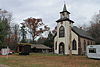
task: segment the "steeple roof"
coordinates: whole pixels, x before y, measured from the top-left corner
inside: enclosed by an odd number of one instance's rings
[[[63,11],[67,11],[66,6],[66,4],[64,4]]]
[[[60,13],[66,12],[70,14],[71,13],[67,11],[66,4],[64,4],[63,11]]]
[[[67,21],[71,21],[69,22],[74,23],[74,21],[70,20],[69,17],[70,12],[67,11],[66,4],[64,4],[63,10],[64,11],[60,12],[60,19],[59,19],[55,22]]]

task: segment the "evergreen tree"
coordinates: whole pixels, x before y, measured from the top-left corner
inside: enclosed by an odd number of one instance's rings
[[[0,18],[0,46],[4,46],[8,44],[5,43],[5,40],[8,36],[10,28],[9,24],[7,20],[8,19],[3,19],[2,21]]]
[[[21,41],[22,43],[26,43],[26,37],[27,31],[25,30],[25,26],[22,22],[21,32],[22,40]]]
[[[43,44],[49,47],[53,48],[54,38],[53,40],[53,35],[50,31],[46,40],[45,40]]]

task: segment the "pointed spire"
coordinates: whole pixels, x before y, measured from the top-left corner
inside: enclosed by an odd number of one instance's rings
[[[69,15],[70,13],[71,12],[67,11],[66,4],[64,4],[63,11],[60,13],[65,12],[67,12]]]
[[[67,11],[66,6],[66,4],[64,4],[63,11]]]

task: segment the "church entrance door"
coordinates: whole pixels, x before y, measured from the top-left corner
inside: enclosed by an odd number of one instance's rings
[[[59,45],[59,54],[65,54],[64,43],[61,42]]]

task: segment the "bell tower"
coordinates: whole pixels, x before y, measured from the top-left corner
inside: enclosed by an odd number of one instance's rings
[[[62,12],[60,12],[60,18],[56,21],[57,23],[57,34],[54,40],[55,40],[54,43],[54,47],[58,48],[53,50],[55,50],[55,53],[60,54],[69,54],[70,52],[71,36],[71,28],[74,22],[71,20],[70,19],[69,14],[70,16],[70,12],[67,11],[66,4],[64,4]]]
[[[67,9],[66,6],[66,4],[64,4],[63,9],[64,10],[60,12],[60,20],[59,18],[56,22],[69,21],[72,23],[75,23],[71,20],[70,19],[70,15],[69,17],[70,13]]]
[[[64,4],[63,10],[64,11],[60,12],[60,18],[69,18],[69,16],[70,12],[67,11],[66,4]]]

